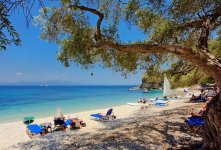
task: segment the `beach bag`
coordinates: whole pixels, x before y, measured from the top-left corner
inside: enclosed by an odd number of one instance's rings
[[[82,121],[80,123],[82,127],[86,127],[86,123]]]

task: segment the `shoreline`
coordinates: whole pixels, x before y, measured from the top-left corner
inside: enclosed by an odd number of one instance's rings
[[[158,97],[162,95],[162,91],[152,91],[148,93],[143,93],[140,91],[129,92],[127,86],[108,86],[107,89],[97,85],[97,88],[85,86],[79,88],[75,87],[70,88],[61,86],[57,88],[52,87],[44,88],[39,87],[29,88],[25,87],[19,88],[10,87],[9,89],[5,88],[2,88],[0,96],[1,100],[0,113],[0,124],[22,121],[24,117],[29,116],[33,116],[37,119],[54,116],[56,110],[59,106],[62,109],[64,114],[77,113],[94,110],[101,109],[123,105],[129,102],[133,102],[140,98],[147,98]]]
[[[183,106],[189,106],[194,104],[192,103],[187,103],[187,99],[178,99],[176,100],[172,100],[168,106],[160,107],[152,107],[148,108],[144,111],[140,111],[140,106],[120,105],[121,106],[112,107],[114,113],[117,117],[116,122],[119,118],[119,120],[126,118],[130,118],[130,117],[134,118],[138,115],[143,115],[150,116],[154,114],[159,113],[165,110],[168,110],[177,108]],[[26,133],[25,134],[26,125],[24,125],[22,121],[18,121],[20,122],[16,122],[6,123],[0,124],[0,148],[4,149],[19,143],[31,141]],[[105,125],[99,121],[95,121],[94,119],[91,119],[90,114],[95,113],[106,113],[109,108],[105,108],[107,109],[99,109],[88,111],[81,112],[73,114],[67,114],[63,116],[68,117],[77,117],[82,119],[86,122],[87,126],[79,130],[77,130],[78,133],[94,133],[101,129],[105,128]],[[40,118],[35,120],[33,124],[37,124],[45,122],[51,122],[53,125],[53,117],[47,117],[45,118]],[[52,133],[48,133],[51,134],[55,134],[60,132],[54,132]],[[75,130],[70,130],[70,131],[71,132],[75,132],[77,131]],[[69,132],[69,131],[65,131],[65,132]]]
[[[101,108],[89,110],[85,111],[75,112],[71,114],[71,113],[64,114],[64,116],[66,116],[74,114],[78,114],[85,113],[93,111],[102,110],[111,108],[123,106],[128,105],[126,104],[120,104],[122,105],[117,105],[112,107],[106,108]],[[35,119],[34,118],[35,122],[37,120],[44,120],[50,118],[55,118],[51,116],[41,117],[40,118],[33,116]],[[22,123],[20,122],[24,123],[21,121],[14,121],[10,122],[6,122],[0,123],[0,126],[5,124],[18,123]],[[61,109],[63,110],[62,107]],[[23,119],[22,117],[21,119]],[[56,113],[56,110],[55,111]]]

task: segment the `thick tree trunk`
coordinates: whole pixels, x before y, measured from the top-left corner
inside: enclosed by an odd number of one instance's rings
[[[205,118],[204,135],[204,143],[202,149],[209,150],[221,150],[221,92],[219,92],[219,93],[211,103],[209,106],[206,117]],[[220,85],[219,88],[221,89]]]

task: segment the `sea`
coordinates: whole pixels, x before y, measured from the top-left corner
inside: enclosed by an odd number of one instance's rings
[[[73,86],[0,86],[0,123],[5,123],[9,122],[22,121],[24,117],[29,116],[33,116],[36,118],[40,118],[54,116],[57,108],[61,108],[64,114],[68,114],[86,111],[99,109],[106,108],[110,108],[115,106],[124,105],[128,102],[136,102],[140,98],[152,98],[161,97],[164,91],[160,90],[149,90],[146,94],[142,90],[130,91],[128,89],[135,86],[124,85],[122,86],[107,85],[109,86],[101,85],[93,85],[88,86],[84,85],[75,85]]]

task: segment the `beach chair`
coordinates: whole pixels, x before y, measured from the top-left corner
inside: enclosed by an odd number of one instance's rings
[[[108,110],[106,114],[106,115],[101,114],[103,113],[92,114],[89,116],[91,116],[97,119],[102,121],[112,119],[116,119],[116,116],[112,115],[113,109],[112,108]]]
[[[202,128],[204,124],[204,119],[201,117],[192,117],[184,121],[187,123],[187,127],[192,131],[194,132],[192,133],[195,133],[202,129]]]
[[[30,140],[33,136],[38,134],[43,135],[43,128],[40,128],[42,127],[36,124],[31,124],[26,127],[26,132],[30,138]]]
[[[153,103],[157,106],[167,106],[169,103],[169,101],[157,100],[154,102]]]
[[[167,106],[167,104],[165,103],[155,103],[156,106]]]
[[[55,116],[54,121],[54,126],[53,131],[58,130],[62,130],[62,131],[66,130],[67,126],[64,120],[64,118],[56,118]]]

